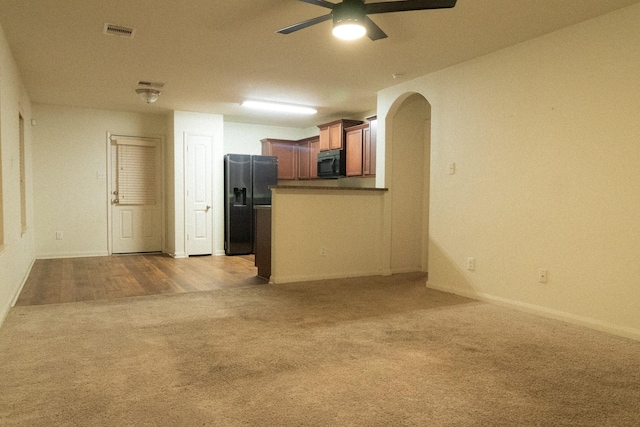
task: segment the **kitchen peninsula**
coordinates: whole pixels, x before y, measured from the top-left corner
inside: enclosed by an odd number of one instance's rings
[[[386,188],[365,187],[345,186],[337,186],[315,185],[303,185],[287,184],[281,185],[279,184],[275,186],[269,186],[272,190],[276,189],[301,190],[320,190],[343,191],[362,191],[385,192],[389,190]]]
[[[331,187],[319,185],[272,185],[271,228],[271,268],[270,283],[276,283],[387,274],[387,269],[382,262],[385,243],[383,237],[384,200],[389,191],[385,188]],[[256,253],[257,258],[263,256]]]

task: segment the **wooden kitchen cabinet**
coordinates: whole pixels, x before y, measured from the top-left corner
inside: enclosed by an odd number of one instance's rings
[[[295,180],[297,177],[297,163],[298,159],[297,152],[297,141],[285,140],[268,138],[262,140],[262,155],[274,156],[278,157],[278,179],[287,180]]]
[[[301,180],[308,179],[313,179],[317,178],[317,155],[320,151],[319,136],[315,136],[298,141],[297,150],[298,161],[297,163],[298,167],[297,178]]]
[[[375,116],[366,118],[370,123],[349,127],[345,131],[346,169],[346,176],[370,176],[375,175],[376,167],[376,149],[377,121]]]
[[[364,131],[363,138],[363,175],[368,176],[372,176],[376,174],[376,156],[377,134],[377,116],[371,116],[366,118],[369,123],[369,127]]]
[[[319,139],[319,145],[320,151],[327,151],[331,148],[329,148],[330,144],[330,127],[328,126],[319,126],[320,129],[319,134],[320,132]]]
[[[356,120],[341,119],[329,123],[323,124],[318,126],[320,130],[320,151],[324,151],[336,149],[344,149],[345,128],[357,125],[364,123],[362,121]]]
[[[345,133],[345,138],[346,176],[362,176],[363,174],[364,135],[364,130],[368,128],[368,124],[348,128]]]

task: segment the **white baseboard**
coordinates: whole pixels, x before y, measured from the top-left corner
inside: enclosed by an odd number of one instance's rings
[[[14,295],[11,301],[10,307],[14,307],[26,282],[27,281],[33,266],[36,260],[35,257],[31,262],[25,274],[24,275],[20,285],[14,294]],[[0,320],[0,324],[2,323]]]
[[[625,327],[591,318],[560,311],[541,306],[526,303],[494,296],[487,294],[480,294],[430,283],[426,282],[426,287],[437,290],[458,295],[469,298],[508,307],[522,311],[584,327],[615,335],[640,341],[640,330],[633,328]]]
[[[186,253],[182,252],[178,253],[169,253],[167,254],[173,258],[177,259],[188,258],[188,256]]]
[[[103,256],[108,256],[110,255],[108,251],[97,251],[95,252],[75,252],[55,253],[51,253],[37,254],[35,259],[48,259],[69,258],[94,257]]]
[[[3,307],[0,308],[0,328],[3,323],[5,319],[8,314],[11,307],[14,307],[25,284],[27,280],[35,261],[35,257],[31,262],[24,275],[20,284],[14,292],[12,298],[5,303]]]
[[[390,269],[390,274],[398,274],[411,273],[420,272],[423,270],[419,267],[415,267],[413,268]]]
[[[3,307],[0,308],[0,327],[1,327],[7,316],[12,306],[12,301],[10,300],[5,303]]]

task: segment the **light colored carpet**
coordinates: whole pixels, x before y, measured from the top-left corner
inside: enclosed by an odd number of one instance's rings
[[[428,289],[419,275],[400,275],[282,285],[95,302],[12,308],[0,332],[0,424],[26,426],[80,425],[85,426],[485,426],[637,426],[640,419],[640,342],[633,341]]]

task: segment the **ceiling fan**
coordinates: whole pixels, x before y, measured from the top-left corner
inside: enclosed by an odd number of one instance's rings
[[[307,20],[276,31],[277,33],[288,34],[328,20],[333,19],[334,26],[333,33],[336,37],[351,40],[367,35],[372,41],[388,37],[367,15],[395,12],[432,9],[451,8],[455,6],[457,0],[413,0],[389,1],[374,3],[367,3],[363,0],[344,0],[338,4],[323,0],[298,0],[303,2],[331,9],[329,14]]]

